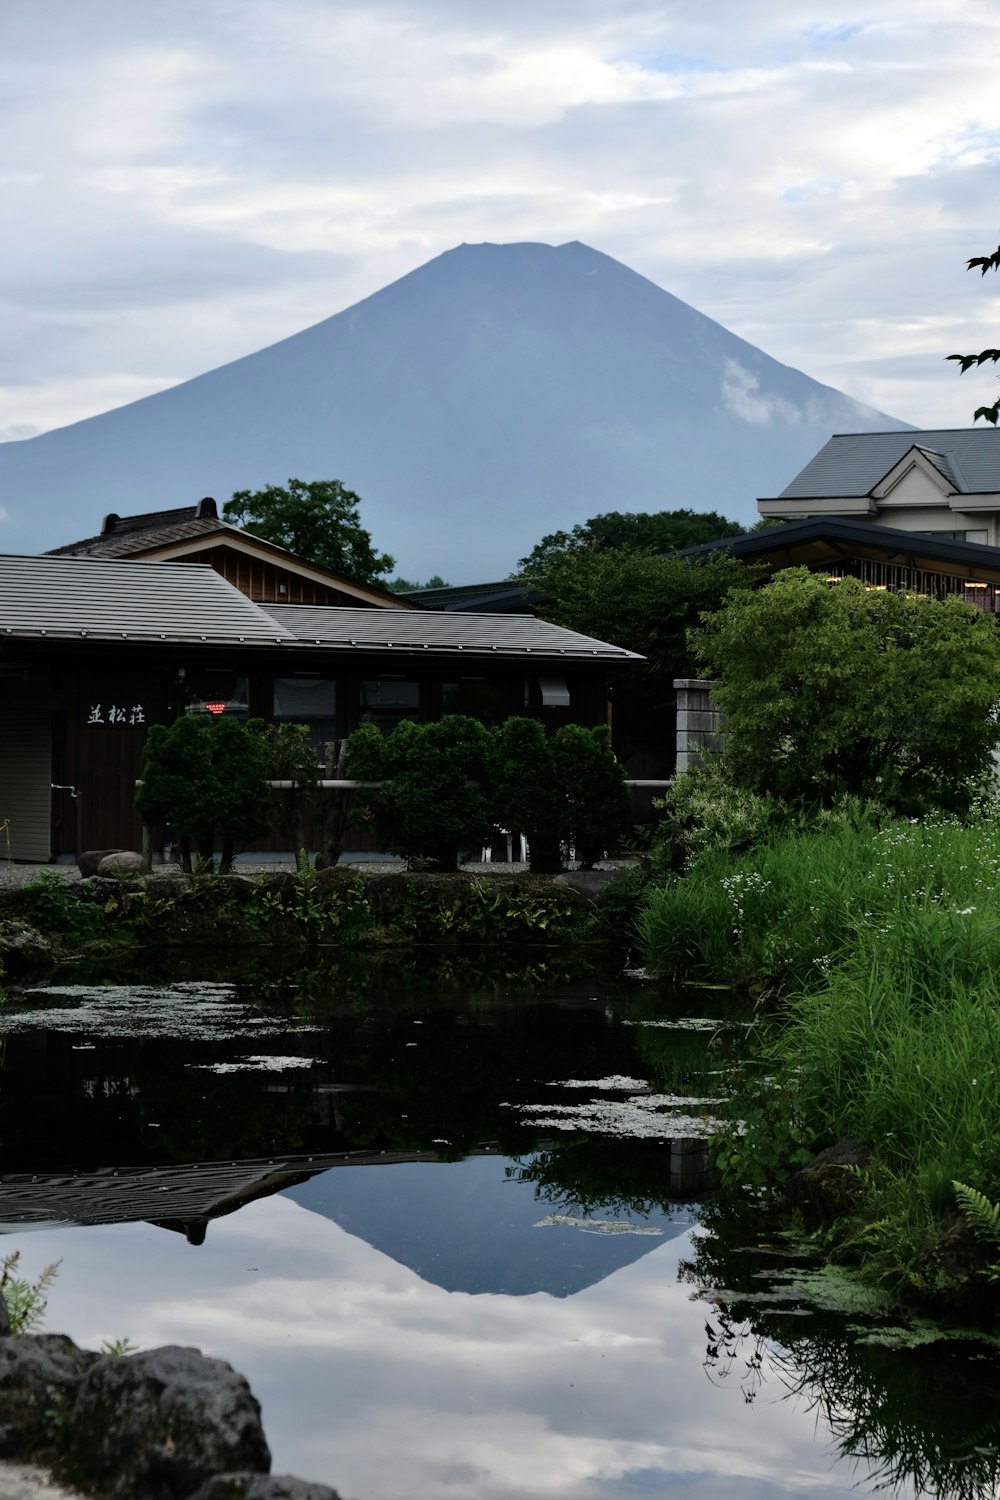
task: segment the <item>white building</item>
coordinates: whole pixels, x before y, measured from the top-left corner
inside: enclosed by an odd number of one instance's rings
[[[995,547],[1000,546],[1000,430],[989,428],[861,433],[834,436],[777,497],[757,499],[760,516],[787,521],[836,517],[886,528]]]

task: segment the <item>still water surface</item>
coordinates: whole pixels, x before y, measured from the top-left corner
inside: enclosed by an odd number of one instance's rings
[[[61,1259],[46,1323],[95,1348],[105,1339],[196,1344],[243,1370],[261,1401],[275,1468],[329,1483],[358,1500],[482,1500],[846,1496],[887,1482],[897,1495],[993,1496],[1000,1434],[1000,1370],[992,1345],[935,1338],[935,1329],[902,1329],[868,1307],[830,1311],[826,1284],[812,1285],[759,1204],[732,1210],[712,1197],[701,1144],[721,1111],[726,1065],[746,1044],[741,1018],[714,992],[677,998],[643,982],[493,979],[477,986],[427,972],[359,980],[336,976],[106,985],[75,977],[0,1012],[4,1051],[0,1085],[0,1225],[30,1273]]]

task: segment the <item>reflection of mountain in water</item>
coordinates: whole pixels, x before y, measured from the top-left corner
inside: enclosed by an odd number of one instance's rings
[[[375,1170],[348,1167],[326,1172],[283,1192],[296,1203],[331,1220],[428,1281],[449,1291],[519,1295],[542,1292],[565,1298],[596,1283],[689,1229],[695,1215],[685,1204],[668,1213],[654,1207],[646,1215],[616,1208],[612,1216],[594,1208],[587,1216],[537,1198],[533,1184],[508,1175],[512,1164],[500,1157],[476,1157],[453,1163],[412,1163],[387,1165]]]

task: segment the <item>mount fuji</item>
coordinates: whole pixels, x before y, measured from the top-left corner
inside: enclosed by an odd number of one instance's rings
[[[27,440],[0,444],[0,550],[41,551],[98,532],[103,514],[154,511],[288,480],[339,479],[362,497],[361,520],[408,578],[440,574],[453,583],[504,577],[543,535],[608,510],[713,509],[752,525],[756,496],[777,494],[834,432],[897,429],[907,426],[777,361],[609,256],[576,242],[555,247],[536,243],[462,245],[432,260],[366,299],[272,346],[134,403]]]

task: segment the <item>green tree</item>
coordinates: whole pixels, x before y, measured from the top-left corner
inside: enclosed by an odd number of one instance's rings
[[[256,491],[236,491],[223,508],[223,517],[251,533],[358,583],[375,583],[395,566],[394,557],[374,550],[370,533],[360,524],[360,498],[338,480],[304,482],[290,477],[286,487],[272,486]]]
[[[142,781],[136,793],[136,805],[146,825],[168,823],[181,848],[183,867],[190,871],[192,846],[198,850],[201,863],[211,865],[217,834],[221,841],[221,873],[229,871],[236,848],[270,828],[272,810],[268,782],[270,763],[259,721],[245,726],[231,718],[181,716],[171,726],[155,725],[150,728],[144,754]]]
[[[492,835],[491,793],[495,746],[490,732],[477,720],[460,715],[446,715],[429,725],[403,720],[379,746],[377,728],[363,725],[347,741],[351,775],[367,781],[390,777],[385,786],[371,793],[370,803],[378,839],[386,849],[410,859],[426,860],[436,871],[456,870],[460,853],[480,849]]]
[[[433,575],[424,583],[414,582],[397,575],[390,579],[385,586],[388,590],[394,593],[405,593],[417,591],[444,588],[449,587],[448,583],[438,575]]]
[[[687,645],[687,629],[697,624],[701,612],[719,608],[731,590],[751,587],[763,576],[762,571],[720,552],[701,562],[625,550],[590,550],[553,556],[535,577],[544,601],[537,612],[555,623],[639,653],[647,658],[646,674],[661,683],[660,691],[669,696],[673,676],[691,675],[695,667]]]
[[[987,348],[977,353],[969,354],[953,354],[945,358],[959,363],[961,373],[965,373],[968,369],[988,363],[997,364],[1000,360],[1000,348]],[[967,262],[967,270],[979,269],[983,277],[989,269],[996,270],[1000,269],[1000,246],[991,255],[974,257]],[[981,417],[996,426],[1000,417],[1000,397],[991,405],[978,407],[974,414],[974,421]]]
[[[829,805],[845,793],[878,802],[894,812],[913,816],[935,808],[961,813],[968,805],[976,780],[987,772],[1000,735],[995,709],[1000,693],[1000,633],[994,618],[953,598],[942,602],[919,596],[870,589],[850,578],[834,587],[802,567],[780,571],[764,589],[732,593],[723,608],[706,616],[702,628],[692,633],[692,646],[704,674],[715,679],[714,696],[725,714],[726,766],[731,781],[754,792],[811,805]]]
[[[623,768],[612,750],[609,729],[603,725],[588,729],[579,725],[564,725],[553,736],[552,746],[557,779],[563,788],[567,804],[565,838],[574,844],[581,868],[590,869],[609,849],[616,847],[631,830],[631,805]]]
[[[551,740],[546,735],[543,725],[537,720],[512,716],[497,731],[497,780],[494,806],[498,822],[505,828],[523,833],[527,838],[531,872],[537,874],[558,873],[563,867],[561,846],[568,834],[568,810],[565,786],[561,783]]]
[[[545,536],[520,563],[522,570],[533,576],[554,557],[580,552],[586,549],[647,551],[662,554],[744,533],[746,528],[723,517],[714,511],[702,513],[686,509],[650,513],[623,513],[615,511],[595,516],[567,531],[559,531]]]

